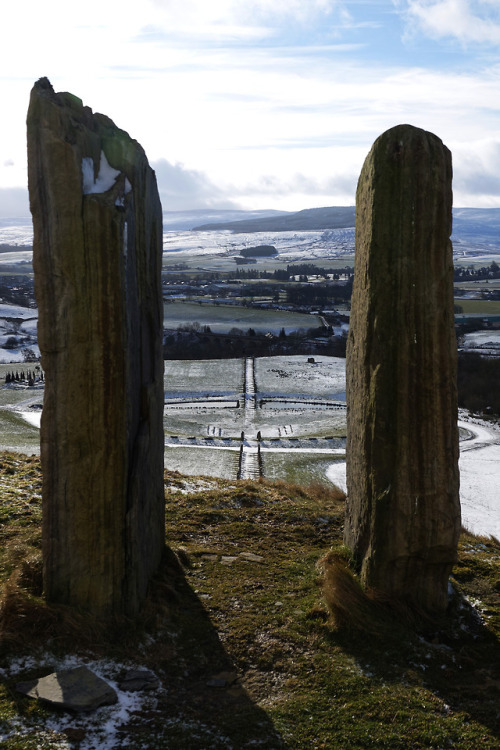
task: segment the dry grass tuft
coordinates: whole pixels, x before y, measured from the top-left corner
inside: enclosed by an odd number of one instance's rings
[[[384,630],[393,627],[396,622],[413,629],[437,624],[437,620],[428,613],[405,600],[391,597],[383,592],[372,589],[363,589],[359,580],[352,570],[344,548],[329,551],[319,562],[318,566],[321,572],[321,586],[326,603],[331,614],[334,625],[339,630],[344,628],[378,635]]]
[[[41,554],[35,554],[21,561],[19,569],[14,572],[14,577],[19,586],[31,594],[35,596],[41,597],[43,590],[43,563]]]
[[[344,549],[331,550],[319,561],[318,566],[321,572],[321,585],[324,597],[336,628],[340,630],[346,628],[368,633],[377,634],[387,627],[395,617],[408,625],[413,625],[427,619],[424,612],[417,612],[406,603],[390,597],[381,592],[370,589],[365,590],[351,568]]]
[[[22,571],[17,570],[3,587],[0,603],[0,654],[20,652],[24,652],[28,643],[30,649],[49,647],[63,652],[89,649],[96,653],[107,653],[116,648],[126,649],[128,644],[136,644],[142,623],[133,621],[123,616],[117,616],[100,619],[86,612],[77,610],[69,606],[49,604],[41,597],[32,595],[21,585]],[[157,622],[159,616],[164,614],[164,606],[157,601],[154,607],[150,605],[150,610],[154,610]]]
[[[0,601],[0,638],[1,650],[23,648],[28,643],[32,645],[40,645],[47,642],[59,629],[59,615],[55,610],[47,606],[43,600],[30,594],[19,585],[20,572],[16,570],[4,587]]]
[[[321,586],[326,603],[331,614],[334,625],[338,629],[348,628],[368,632],[376,630],[376,623],[378,619],[375,615],[375,610],[379,608],[362,588],[359,581],[350,568],[345,556],[342,551],[331,550],[319,561],[318,565],[321,572]]]
[[[327,485],[320,482],[312,482],[306,486],[297,484],[283,480],[266,480],[264,479],[262,483],[267,486],[271,487],[281,493],[288,498],[296,498],[304,500],[312,500],[324,504],[327,502],[332,504],[343,503],[346,497],[345,493],[340,489],[334,485]]]
[[[0,653],[24,651],[27,643],[32,648],[44,647],[48,645],[66,650],[75,650],[75,643],[80,648],[96,648],[112,644],[119,634],[123,640],[123,635],[132,632],[131,623],[124,618],[101,620],[68,606],[48,604],[41,596],[35,596],[23,587],[23,569],[15,571],[3,588],[0,600]]]
[[[334,502],[344,502],[346,497],[345,493],[341,489],[334,485],[327,486],[319,482],[312,482],[307,487],[307,493],[309,497],[318,501],[323,502],[327,499]]]

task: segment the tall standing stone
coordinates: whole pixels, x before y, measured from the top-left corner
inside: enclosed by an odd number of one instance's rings
[[[81,100],[68,93],[55,93],[48,79],[40,79],[32,90],[27,121],[30,208],[33,216],[35,289],[39,311],[38,335],[46,381],[41,429],[41,456],[43,472],[43,549],[45,597],[50,601],[81,607],[100,615],[138,612],[150,578],[159,564],[164,544],[162,298],[161,291],[162,213],[155,176],[140,145],[108,118],[83,106]]]
[[[344,538],[360,571],[364,585],[407,602],[417,608],[438,614],[446,609],[448,578],[456,556],[460,525],[456,373],[456,342],[454,330],[453,299],[451,153],[434,134],[403,124],[388,131],[376,140],[363,166],[357,189],[355,273],[347,354],[347,506]]]

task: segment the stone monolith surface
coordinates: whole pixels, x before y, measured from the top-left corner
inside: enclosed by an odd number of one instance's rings
[[[460,525],[456,372],[456,342],[454,330],[453,297],[451,153],[434,134],[403,124],[384,133],[375,142],[363,166],[357,189],[355,271],[347,354],[347,502],[344,540],[350,549],[365,586],[406,602],[418,609],[438,614],[446,608],[448,578],[456,556]]]
[[[40,79],[32,89],[27,120],[29,193],[34,229],[35,290],[39,311],[38,338],[46,380],[41,428],[44,588],[47,600],[84,608],[98,614],[135,613],[143,599],[151,575],[158,567],[164,546],[162,297],[161,292],[162,212],[154,173],[141,146],[103,114],[96,114],[70,93],[55,93],[48,79]]]

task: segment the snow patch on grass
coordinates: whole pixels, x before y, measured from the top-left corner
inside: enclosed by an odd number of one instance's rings
[[[152,693],[144,692],[127,692],[119,689],[120,676],[137,665],[119,663],[109,660],[85,660],[71,654],[59,659],[48,653],[43,653],[38,658],[30,656],[13,659],[0,672],[5,679],[36,670],[45,670],[50,669],[54,671],[73,668],[83,664],[114,688],[118,696],[118,701],[115,705],[102,707],[90,713],[77,714],[69,712],[54,711],[52,717],[45,720],[25,717],[13,719],[7,722],[10,730],[0,733],[0,744],[15,736],[30,735],[36,728],[38,738],[42,732],[50,737],[51,747],[70,748],[74,746],[64,736],[64,731],[69,728],[83,731],[85,735],[79,746],[80,750],[109,750],[131,746],[128,740],[121,736],[120,727],[125,726],[133,714],[155,706],[158,689]]]

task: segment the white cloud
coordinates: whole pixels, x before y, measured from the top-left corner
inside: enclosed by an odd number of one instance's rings
[[[25,218],[30,216],[29,205],[28,192],[26,188],[4,188],[0,187],[0,217],[7,218]]]
[[[460,206],[485,207],[497,207],[500,199],[500,176],[498,166],[500,162],[500,139],[485,138],[472,141],[462,142],[458,141],[449,144],[452,150],[454,169],[454,176],[453,185],[455,205]]]
[[[252,18],[259,18],[276,19],[291,18],[301,22],[315,18],[319,15],[327,16],[336,11],[340,13],[341,17],[348,18],[348,13],[343,0],[294,0],[212,0],[208,2],[204,0],[153,0],[154,6],[175,21],[188,18],[196,24],[201,26],[222,23],[235,23]]]
[[[28,0],[10,5],[0,31],[0,99],[9,103],[3,118],[0,148],[0,187],[26,187],[25,119],[30,90],[37,77],[48,76],[57,91],[71,91],[95,111],[105,113],[140,142],[157,171],[165,209],[183,207],[231,206],[296,208],[321,202],[351,203],[361,164],[375,138],[392,125],[408,122],[436,133],[454,152],[456,185],[468,196],[473,185],[485,196],[486,185],[494,192],[493,167],[482,156],[472,164],[466,158],[464,144],[483,143],[500,131],[500,58],[487,40],[496,40],[500,24],[500,0],[392,0],[407,21],[419,31],[416,44],[399,48],[402,21],[389,0],[156,0],[87,1],[84,16],[79,6],[63,0]],[[450,40],[459,42],[450,54]],[[28,7],[30,24],[24,23]],[[499,154],[489,154],[498,164]]]
[[[238,185],[236,189],[242,208],[271,208],[289,210],[299,210],[321,206],[342,205],[354,205],[354,200],[358,175],[353,169],[351,173],[337,173],[330,176],[318,175],[317,177],[307,173],[296,172],[287,177],[272,175],[262,175],[252,183]]]
[[[280,37],[291,32],[301,35],[307,33],[317,37],[327,37],[338,36],[339,30],[352,26],[352,19],[345,0],[261,0],[180,0],[151,0],[157,12],[156,19],[156,31],[160,38],[163,33],[172,40],[172,34],[179,34],[190,43],[194,40],[205,40],[210,46],[223,40],[244,43]]]
[[[231,197],[230,192],[214,184],[206,174],[197,170],[187,169],[180,163],[173,164],[165,159],[161,159],[150,164],[155,169],[162,206],[164,211],[172,211],[188,209],[199,209],[203,208],[222,209],[237,208],[241,207]]]
[[[498,0],[408,0],[407,11],[409,26],[413,30],[416,24],[418,29],[433,38],[455,38],[464,44],[473,43],[495,45],[500,44],[500,8]]]

